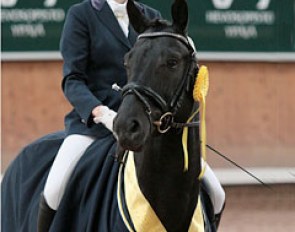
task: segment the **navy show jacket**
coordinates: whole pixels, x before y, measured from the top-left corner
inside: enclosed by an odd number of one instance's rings
[[[103,104],[117,112],[122,99],[120,93],[112,89],[112,85],[116,83],[120,86],[124,86],[127,82],[127,77],[123,62],[124,55],[130,50],[136,40],[137,34],[130,25],[128,39],[124,34],[120,26],[111,9],[105,0],[86,0],[82,2],[74,5],[68,11],[61,38],[60,47],[64,62],[62,88],[66,97],[73,107],[72,111],[67,114],[65,118],[66,135],[75,134],[81,134],[93,136],[97,138],[103,137],[110,133],[102,124],[93,124],[92,111],[96,106]],[[141,3],[136,3],[140,10],[150,19],[161,17],[159,12]]]

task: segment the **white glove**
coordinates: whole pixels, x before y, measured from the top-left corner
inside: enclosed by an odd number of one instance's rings
[[[106,106],[98,106],[92,111],[93,117],[94,115],[93,121],[97,124],[102,123],[106,128],[112,132],[113,132],[113,121],[115,117],[117,114],[116,112],[110,109]]]

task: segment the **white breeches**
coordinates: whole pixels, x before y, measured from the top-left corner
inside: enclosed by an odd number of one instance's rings
[[[219,214],[221,211],[224,205],[225,201],[225,194],[224,190],[219,181],[215,175],[213,171],[207,163],[205,167],[205,172],[203,177],[203,181],[205,182],[206,191],[207,189],[210,198],[213,205],[214,211],[215,214]]]
[[[56,156],[53,164],[50,171],[45,185],[44,192],[44,196],[48,205],[56,211],[58,207],[62,198],[69,179],[77,163],[83,155],[87,148],[93,143],[95,139],[89,136],[83,135],[73,134],[75,135],[70,135],[66,137],[59,150]]]
[[[83,135],[74,134],[66,137],[59,150],[54,161],[45,184],[44,192],[44,196],[48,205],[56,211],[58,207],[62,198],[69,179],[77,163],[83,155],[88,147],[93,143],[95,139],[89,136]],[[212,170],[207,163],[205,171],[203,178],[204,183],[205,182],[209,196],[212,202],[214,209],[214,213],[217,214],[222,210],[225,200],[225,193],[219,181]]]

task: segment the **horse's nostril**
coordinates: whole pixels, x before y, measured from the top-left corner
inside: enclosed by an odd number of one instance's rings
[[[129,127],[129,132],[134,133],[138,131],[140,127],[140,126],[139,122],[135,120],[131,120]]]

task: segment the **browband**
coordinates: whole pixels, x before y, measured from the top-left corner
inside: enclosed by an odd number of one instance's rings
[[[188,38],[182,35],[170,32],[147,32],[139,35],[137,39],[145,38],[162,37],[171,37],[175,38],[183,43],[188,47],[193,50],[194,50],[192,46],[189,42]]]

